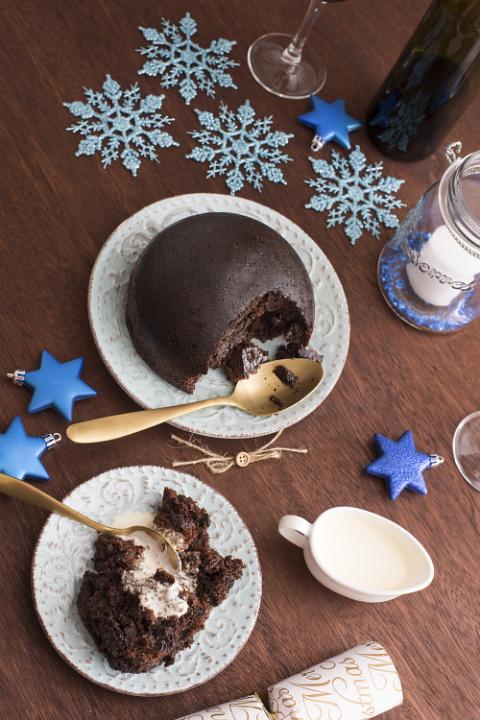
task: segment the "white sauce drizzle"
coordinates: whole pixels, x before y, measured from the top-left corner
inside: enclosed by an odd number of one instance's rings
[[[144,548],[144,552],[137,568],[133,570],[124,572],[122,579],[124,587],[131,592],[139,595],[140,602],[145,608],[149,608],[157,618],[181,617],[190,609],[185,596],[195,591],[195,580],[182,571],[178,572],[172,567],[167,553],[162,546],[143,532],[137,532],[128,536],[120,536],[126,540],[133,540],[136,545],[140,545]],[[111,523],[116,527],[127,527],[137,525],[154,528],[154,512],[127,512],[116,516]],[[158,569],[164,570],[174,577],[176,581],[171,585],[163,584],[153,578]],[[171,531],[167,536],[180,552],[184,547],[183,538],[179,532]]]

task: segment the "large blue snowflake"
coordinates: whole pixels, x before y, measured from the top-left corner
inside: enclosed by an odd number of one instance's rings
[[[100,150],[103,167],[107,168],[113,161],[119,158],[126,169],[136,176],[143,157],[158,162],[155,147],[165,148],[179,145],[170,134],[161,129],[174,120],[159,113],[162,106],[164,96],[148,95],[142,99],[137,82],[125,90],[108,74],[100,92],[85,88],[84,93],[88,103],[79,101],[63,103],[75,117],[81,120],[66,129],[85,137],[80,141],[75,156],[92,155]]]
[[[179,86],[181,96],[188,105],[196,96],[199,89],[211,97],[215,96],[215,85],[226,88],[236,88],[231,75],[227,71],[239,64],[227,57],[236,42],[220,38],[212,41],[206,49],[191,40],[197,29],[196,21],[187,13],[178,26],[162,18],[162,32],[152,28],[139,28],[150,45],[141,48],[137,51],[148,58],[138,73],[153,76],[162,75],[161,85],[165,88]]]
[[[186,157],[199,162],[209,162],[207,177],[225,176],[225,182],[232,195],[244,187],[245,182],[250,183],[256,190],[261,191],[264,179],[277,183],[286,184],[282,170],[276,165],[292,160],[286,153],[281,152],[280,148],[286,146],[293,134],[272,130],[272,117],[258,118],[248,99],[234,113],[222,102],[218,117],[209,112],[196,110],[199,122],[204,129],[189,132],[199,143]]]
[[[393,197],[405,180],[382,176],[383,163],[379,162],[369,165],[364,155],[358,145],[346,159],[333,149],[331,163],[322,159],[310,158],[314,171],[320,177],[307,180],[306,184],[315,189],[316,193],[304,207],[321,212],[328,212],[327,228],[343,223],[346,235],[354,245],[365,229],[375,237],[379,237],[381,222],[385,227],[393,228],[398,226],[398,219],[391,211],[404,206],[403,202]]]

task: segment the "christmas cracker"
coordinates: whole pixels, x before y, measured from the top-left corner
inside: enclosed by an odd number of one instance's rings
[[[276,720],[311,720],[311,718],[335,718],[335,720],[361,720],[374,717],[401,704],[403,700],[401,684],[397,671],[391,658],[383,646],[376,642],[367,642],[332,658],[270,687],[268,691],[270,708]]]
[[[375,717],[401,704],[403,700],[401,682],[391,657],[380,643],[371,641],[355,647],[296,675],[272,685],[268,690],[270,712],[266,709],[261,700],[256,694],[182,717],[177,720],[308,720],[326,718],[337,720],[364,720]]]

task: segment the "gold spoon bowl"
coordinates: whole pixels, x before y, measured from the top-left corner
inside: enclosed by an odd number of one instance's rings
[[[212,398],[195,402],[157,409],[143,410],[100,418],[70,425],[66,431],[68,438],[77,443],[93,443],[117,439],[155,426],[186,414],[209,407],[224,405],[233,406],[253,415],[272,415],[284,411],[309,396],[319,384],[324,376],[321,364],[311,360],[299,358],[267,362],[262,365],[256,373],[237,383],[231,395]],[[281,367],[295,376],[295,381],[291,384],[282,381],[277,373]]]
[[[93,529],[100,533],[117,536],[128,536],[138,532],[143,532],[147,534],[166,548],[169,561],[175,571],[181,571],[181,561],[177,550],[167,537],[160,532],[148,527],[138,526],[133,526],[125,528],[116,528],[101,524],[82,514],[29,484],[10,476],[0,473],[0,493],[10,496],[46,510],[61,515]]]

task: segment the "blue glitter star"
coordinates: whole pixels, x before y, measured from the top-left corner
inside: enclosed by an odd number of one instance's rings
[[[17,415],[12,421],[6,432],[0,435],[0,472],[20,479],[29,478],[40,480],[48,480],[50,476],[39,459],[48,448],[44,437],[28,436],[20,419]]]
[[[298,116],[297,120],[308,127],[314,129],[315,133],[314,143],[318,137],[318,149],[327,143],[333,140],[345,148],[350,150],[351,145],[348,133],[361,127],[362,123],[351,116],[346,112],[344,99],[338,99],[331,104],[315,96],[311,97],[313,110],[308,113]]]
[[[24,384],[34,391],[28,409],[28,413],[34,413],[53,406],[66,420],[71,421],[73,414],[73,406],[75,401],[97,395],[96,391],[83,381],[80,377],[84,362],[84,358],[78,358],[62,363],[55,359],[48,351],[44,350],[41,356],[40,369],[25,373]]]
[[[418,451],[415,446],[412,431],[407,431],[396,441],[392,440],[377,433],[373,436],[380,454],[378,458],[367,466],[366,472],[370,474],[387,480],[389,487],[389,496],[391,500],[395,500],[405,488],[424,495],[428,492],[423,476],[423,471],[444,461],[439,455],[432,455]]]

